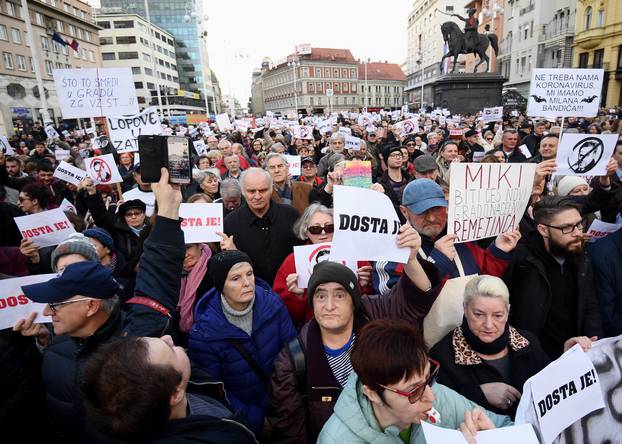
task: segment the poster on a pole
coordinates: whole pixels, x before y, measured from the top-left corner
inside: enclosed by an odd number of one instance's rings
[[[156,107],[149,107],[139,114],[131,116],[111,117],[107,117],[110,141],[118,153],[133,152],[138,152],[138,136],[143,135],[157,135],[161,134],[162,130],[160,119]]]
[[[53,70],[54,81],[60,107],[64,119],[97,117],[102,116],[117,116],[138,114],[139,110],[132,73],[130,67],[122,67],[118,68],[85,68],[57,69]]]
[[[579,134],[567,133],[562,136],[559,146],[556,159],[557,168],[556,175],[561,176],[565,175],[584,176],[599,176],[606,175],[606,168],[616,146],[618,134]]]
[[[108,154],[104,155],[85,159],[85,165],[87,174],[92,178],[94,184],[100,184],[111,185],[111,184],[123,182],[123,180],[121,176],[112,154]]]
[[[450,169],[450,189],[448,211],[448,232],[457,236],[455,242],[460,243],[492,237],[514,230],[518,225],[523,216],[531,196],[536,164],[521,163],[517,164],[467,163],[457,163],[453,162]]]
[[[597,115],[599,107],[604,73],[604,69],[534,69],[532,73],[527,110],[527,115],[537,117],[593,117]]]

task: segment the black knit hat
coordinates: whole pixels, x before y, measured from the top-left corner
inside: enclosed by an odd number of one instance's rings
[[[215,288],[222,293],[223,289],[228,273],[233,266],[239,263],[248,262],[252,267],[252,262],[249,256],[245,253],[238,250],[226,250],[228,251],[223,251],[211,257],[208,263],[207,270],[214,283]]]
[[[313,306],[313,296],[317,287],[321,284],[334,282],[342,285],[352,297],[355,311],[359,309],[361,298],[357,278],[354,272],[347,267],[337,262],[325,261],[316,265],[308,282],[308,286],[307,290],[308,298],[307,302],[309,306]]]
[[[387,162],[390,155],[394,152],[400,152],[401,154],[401,147],[397,145],[389,145],[384,148],[382,152],[382,155],[386,163]]]

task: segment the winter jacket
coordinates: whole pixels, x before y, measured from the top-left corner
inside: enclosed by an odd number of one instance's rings
[[[304,380],[297,380],[294,366],[288,348],[282,349],[276,361],[270,389],[270,404],[268,419],[272,426],[271,440],[275,443],[286,443],[297,444],[314,443],[321,429],[331,415],[342,390],[328,363],[323,347],[320,328],[314,318],[302,328],[298,338],[305,353],[305,371]],[[432,288],[426,292],[420,290],[404,275],[386,296],[364,296],[361,300],[361,310],[355,315],[353,327],[355,335],[368,320],[384,318],[405,319],[419,325],[434,302],[441,287],[438,274],[433,264],[420,260],[432,284]]]
[[[622,334],[622,230],[617,231],[589,245],[588,250],[593,266],[595,288],[598,296],[604,331],[606,336],[617,336]]]
[[[490,405],[480,386],[485,383],[502,382],[512,386],[521,392],[525,381],[537,373],[550,363],[550,359],[543,350],[537,338],[527,331],[520,331],[510,326],[510,335],[508,353],[511,371],[511,381],[505,381],[497,369],[487,363],[468,345],[460,327],[449,333],[430,350],[430,357],[439,362],[441,370],[437,381],[454,390],[484,408],[500,414],[504,414],[514,417],[517,406],[517,402],[508,409],[502,410]]]
[[[221,294],[215,287],[200,299],[195,308],[195,322],[189,333],[188,344],[188,352],[191,360],[206,371],[210,376],[223,382],[232,408],[245,416],[254,432],[262,431],[264,413],[268,403],[267,388],[261,378],[229,341],[236,340],[244,347],[268,377],[272,374],[274,360],[284,344],[293,338],[296,333],[286,309],[280,299],[271,289],[267,283],[255,277],[255,296],[253,310],[252,332],[250,336],[245,332],[227,320],[222,309]]]
[[[289,181],[289,185],[291,188],[292,199],[291,206],[297,209],[301,215],[308,206],[310,203],[309,195],[313,189],[313,186],[304,182],[296,181]],[[281,204],[281,199],[275,185],[272,192],[271,199],[275,202]]]
[[[235,420],[204,415],[193,415],[185,418],[168,421],[163,429],[154,439],[149,441],[149,444],[187,444],[191,443],[200,444],[214,444],[218,443],[237,444],[256,444],[257,442],[252,432],[247,428]]]
[[[21,253],[18,247],[0,247],[0,273],[10,276],[17,277],[29,275],[30,273],[28,265],[28,258]]]
[[[358,381],[357,375],[353,371],[346,386],[335,407],[335,412],[324,426],[318,440],[318,444],[353,444],[357,443],[392,444],[404,444],[399,435],[400,431],[396,426],[390,426],[385,429],[381,430],[375,417],[370,403],[362,390],[362,386]],[[438,383],[431,387],[435,397],[432,407],[440,413],[440,420],[436,425],[444,428],[457,429],[464,420],[464,413],[478,406],[449,388]],[[413,423],[409,444],[425,444],[426,442],[421,425]],[[486,413],[496,427],[503,427],[513,425],[509,417],[486,411]]]

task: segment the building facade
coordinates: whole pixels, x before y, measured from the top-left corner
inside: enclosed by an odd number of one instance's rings
[[[499,41],[503,40],[504,10],[506,0],[472,0],[465,5],[465,8],[473,8],[477,10],[477,16],[479,23],[478,32],[481,34],[493,33],[497,35]],[[471,54],[464,56],[465,64],[464,71],[468,73],[472,73],[476,64],[479,63],[479,58]],[[490,67],[488,72],[497,73],[498,65],[497,57],[490,45],[487,54],[490,59]],[[487,65],[483,64],[478,67],[478,72],[484,72]]]
[[[150,23],[145,19],[135,14],[117,13],[119,14],[96,14],[96,20],[100,27],[99,40],[101,49],[102,67],[131,67],[139,106],[141,110],[152,105],[158,105],[157,94],[157,87],[161,91],[163,115],[171,115],[171,111],[179,111],[176,103],[170,103],[169,96],[177,96],[179,88],[179,83],[173,36],[161,28]]]
[[[91,7],[86,3],[76,0],[28,1],[28,12],[32,26],[33,37],[27,34],[24,18],[24,12],[19,1],[0,1],[0,50],[3,59],[0,65],[0,124],[4,126],[3,134],[12,135],[12,127],[19,120],[29,126],[33,121],[41,120],[39,92],[35,77],[31,45],[37,45],[39,56],[39,71],[42,77],[50,116],[55,120],[61,116],[52,75],[53,69],[76,68],[91,68],[99,66],[101,60],[99,47],[98,28],[93,20]],[[78,45],[76,50],[52,40],[55,32],[68,44],[75,40]]]
[[[433,98],[433,90],[431,84],[441,76],[439,63],[445,52],[445,46],[440,27],[445,21],[453,21],[463,28],[463,22],[455,17],[451,17],[447,14],[458,14],[466,18],[464,6],[466,0],[415,0],[408,18],[407,33],[407,54],[406,67],[407,82],[406,89],[408,103],[417,109],[423,101],[424,106],[432,104]],[[463,71],[464,56],[460,56],[459,66],[456,71]],[[446,66],[451,69],[451,62]]]
[[[390,63],[386,62],[371,62],[358,64],[358,71],[359,87],[360,93],[358,103],[360,103],[362,108],[366,107],[369,112],[384,110],[393,110],[400,109],[404,102],[404,92],[406,81],[406,76],[398,64]]]
[[[577,6],[576,22],[576,30],[573,49],[574,56],[572,66],[580,68],[603,68],[605,73],[601,98],[601,106],[613,107],[622,105],[622,3],[618,0],[580,0]]]
[[[575,31],[576,13],[577,0],[551,0],[542,4],[542,15],[546,20],[540,25],[539,32],[539,48],[537,66],[539,68],[568,68],[572,67],[573,54],[573,43]]]
[[[315,48],[306,47],[276,63],[273,67],[262,74],[262,82],[265,110],[284,114],[297,108],[298,113],[314,114],[329,111],[338,112],[342,111],[359,110],[359,93],[358,64],[348,49]]]

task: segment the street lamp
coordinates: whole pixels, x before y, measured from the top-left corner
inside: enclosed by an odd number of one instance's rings
[[[364,69],[365,75],[365,93],[364,100],[365,102],[363,108],[363,112],[367,112],[368,102],[368,64],[370,61],[369,57],[364,61],[365,67],[365,71]]]
[[[183,20],[185,23],[189,23],[193,21],[199,26],[203,21],[207,22],[210,17],[206,14],[202,16],[197,10],[199,3],[195,0],[191,0],[190,3],[186,4],[185,10],[186,14],[184,15]],[[202,64],[201,69],[203,81],[203,90],[206,116],[209,120],[209,106],[207,82],[207,77],[206,66],[209,66],[209,59],[205,60],[202,60]],[[199,34],[199,38],[204,40],[206,46],[205,53],[207,58],[207,31],[202,32],[197,25],[197,30]],[[212,84],[213,96],[213,107],[214,115],[217,115],[215,87]],[[211,69],[210,74],[211,76]]]
[[[158,101],[158,105],[160,116],[164,117],[162,105],[162,100],[160,91],[159,80],[159,76],[157,70],[157,65],[155,51],[156,42],[150,41],[151,56],[153,63],[154,86],[155,86]],[[152,36],[152,25],[149,8],[148,0],[143,0],[145,9],[146,19],[148,23],[148,33],[151,41]],[[168,116],[170,119],[170,107],[168,110]]]
[[[294,99],[295,113],[297,119],[298,113],[297,90],[297,75],[296,70],[299,65],[300,67],[300,63],[297,57],[293,57],[291,61],[289,63],[288,61],[288,66],[292,67],[293,77],[294,95]]]
[[[418,54],[419,59],[417,62],[421,67],[420,75],[421,77],[421,86],[420,105],[420,111],[423,110],[424,92],[424,68],[425,68],[423,60],[423,47],[422,45]]]

